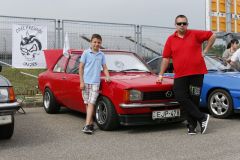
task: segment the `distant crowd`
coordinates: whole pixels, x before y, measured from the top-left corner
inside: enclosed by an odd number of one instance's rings
[[[236,70],[240,70],[240,54],[239,41],[236,39],[232,39],[228,44],[226,49],[223,54],[222,57],[226,64],[230,65],[232,67],[238,69]]]

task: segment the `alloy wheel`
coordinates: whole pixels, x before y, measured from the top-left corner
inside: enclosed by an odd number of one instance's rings
[[[217,93],[213,94],[210,100],[210,106],[213,113],[220,116],[225,114],[228,111],[229,107],[229,101],[226,95],[220,92],[215,92]]]
[[[50,96],[49,92],[45,92],[44,97],[44,107],[48,109],[50,105]]]
[[[99,124],[104,124],[106,122],[107,118],[107,108],[106,104],[102,101],[101,101],[97,104],[96,111],[96,120],[97,120]]]

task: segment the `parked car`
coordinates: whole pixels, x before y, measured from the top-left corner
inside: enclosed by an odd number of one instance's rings
[[[20,104],[16,101],[14,92],[13,87],[8,79],[0,75],[0,139],[8,139],[12,137],[14,130],[14,113],[19,109],[20,105]],[[0,66],[0,73],[2,70],[2,66]]]
[[[171,122],[178,122],[183,120],[183,112],[178,103],[174,100],[172,88],[173,84],[173,78],[165,78],[164,82],[161,84],[156,83],[156,75],[152,73],[146,64],[135,53],[122,51],[104,50],[102,51],[105,53],[107,65],[111,76],[111,83],[104,82],[104,77],[101,78],[100,94],[96,103],[95,110],[95,116],[98,127],[103,130],[114,130],[120,125],[138,125]],[[38,81],[39,87],[43,95],[44,108],[47,113],[57,113],[62,106],[85,113],[86,109],[82,99],[82,94],[80,89],[79,74],[79,70],[78,70],[80,58],[83,51],[72,50],[70,56],[68,57],[62,55],[62,50],[44,50],[48,70],[39,75]]]
[[[204,58],[208,70],[208,74],[206,74],[204,78],[202,91],[200,99],[200,107],[207,107],[212,115],[217,118],[225,118],[229,117],[232,113],[236,112],[240,112],[240,72],[236,71],[235,69],[225,65],[223,60],[218,57],[212,56],[205,56]],[[163,57],[159,56],[146,63],[156,72],[154,73],[159,73],[160,63]],[[173,68],[172,63],[170,68],[169,66],[168,71],[169,72],[164,75],[173,77]]]

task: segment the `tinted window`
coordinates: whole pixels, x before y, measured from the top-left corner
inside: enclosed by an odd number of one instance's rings
[[[70,59],[67,66],[66,72],[69,73],[74,74],[78,74],[79,72],[79,67],[80,59],[80,55],[74,54],[73,54]]]
[[[54,67],[53,72],[64,72],[65,70],[66,63],[68,59],[64,56],[62,56],[58,61],[56,65]]]
[[[154,72],[155,73],[159,73],[160,68],[161,58],[158,58],[154,60],[149,63],[149,65]]]
[[[158,57],[148,62],[148,64],[154,72],[155,73],[157,73],[157,75],[160,71],[161,64],[160,66],[162,59],[161,57]],[[172,65],[172,61],[170,58],[170,62],[165,72],[166,73],[173,73],[174,72],[173,63]]]

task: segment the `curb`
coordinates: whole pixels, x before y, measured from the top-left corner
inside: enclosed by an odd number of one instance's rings
[[[36,107],[43,107],[43,99],[42,95],[36,95],[32,96],[23,96],[25,97],[17,100],[21,103],[22,108],[23,107],[29,108]]]
[[[22,102],[21,106],[24,108],[30,108],[39,107],[43,107],[43,103],[41,102]]]

